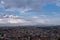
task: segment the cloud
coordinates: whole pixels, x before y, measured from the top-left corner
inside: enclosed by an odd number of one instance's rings
[[[33,9],[27,7],[25,8],[21,7],[20,9],[17,9],[19,12],[24,14]]]
[[[60,0],[56,0],[56,6],[60,7]]]
[[[14,9],[19,8],[23,8],[24,10],[25,11],[20,11],[23,13],[27,11],[27,8],[29,8],[35,11],[41,12],[39,11],[45,11],[43,8],[43,7],[49,5],[47,4],[56,4],[58,7],[60,3],[59,4],[59,0],[2,0],[1,3],[6,9],[16,8]],[[52,5],[50,6],[54,7]]]
[[[33,19],[40,18],[36,16],[32,16]]]
[[[39,19],[39,17],[35,16],[29,19],[30,18],[26,19],[26,18],[18,18],[18,17],[12,15],[9,15],[9,16],[8,15],[3,16],[3,18],[0,18],[0,24],[6,24],[7,25],[7,22],[8,24],[17,24],[17,25],[19,24],[19,25],[37,25],[37,24],[45,24],[45,22],[46,20],[43,19]],[[8,16],[8,17],[7,17]]]
[[[3,19],[0,19],[0,22],[1,24],[4,23],[2,24],[7,23],[7,21]]]
[[[59,7],[60,8],[59,5],[60,3],[59,3],[59,0],[57,0],[55,1],[55,0],[1,0],[1,2],[0,2],[0,24],[6,24],[7,25],[8,24],[9,25],[10,24],[10,25],[37,25],[37,24],[53,24],[54,25],[54,24],[58,24],[58,23],[60,24],[59,22],[60,22],[59,20],[60,20],[59,17],[60,17],[59,11],[60,11]],[[45,9],[44,9],[45,8]],[[57,18],[58,18],[58,19]],[[56,20],[57,19],[57,20]]]
[[[47,0],[2,0],[1,3],[2,4],[6,7],[4,8],[22,8],[20,7],[27,8],[25,7],[31,8],[36,11],[42,11],[42,7],[46,5],[49,1]]]
[[[32,16],[31,18],[31,22],[32,21],[38,24],[45,24],[49,21],[46,19],[44,19],[40,17],[36,16]]]
[[[25,23],[26,21],[22,19],[9,19],[8,22],[11,23]]]
[[[5,4],[4,1],[1,1],[1,4]]]
[[[25,25],[41,25],[39,24],[44,25],[56,25],[60,24],[59,21],[60,23],[60,19],[58,18],[42,18],[37,16],[33,16],[29,18],[30,17],[26,18],[23,18],[19,17],[21,16],[17,17],[13,15],[9,15],[8,18],[5,14],[5,16],[2,17],[4,18],[0,18],[0,24],[3,24],[5,27],[8,23],[8,25],[16,26]]]
[[[56,4],[56,5],[59,5],[59,0],[3,0],[1,2],[2,5],[7,9],[11,9],[14,10],[18,8],[19,9],[19,8],[22,9],[22,10],[20,10],[21,11],[21,13],[27,12],[26,11],[31,10],[31,9],[38,12],[41,12],[41,11],[43,12],[47,9],[44,10],[43,7],[48,5],[48,7],[47,7],[48,9],[51,8],[50,11],[52,10],[52,11],[55,11],[54,9],[56,9],[57,8],[58,11],[58,8],[51,5],[50,5],[50,7],[49,7],[49,4]],[[49,8],[48,7],[49,7]],[[52,8],[51,7],[52,7]],[[54,7],[54,8],[53,7]],[[23,10],[23,11],[22,11]]]
[[[11,18],[1,18],[0,20],[0,24],[3,23],[3,24],[6,23],[15,24],[19,24],[17,23],[21,24],[20,23],[22,24],[23,22],[23,24],[27,22],[27,21],[23,19]]]

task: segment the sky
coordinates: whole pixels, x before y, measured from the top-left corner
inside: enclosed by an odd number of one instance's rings
[[[27,25],[60,25],[60,0],[0,0],[0,27],[1,25],[8,26],[6,25],[10,26],[8,25],[12,26],[10,25],[14,26]]]

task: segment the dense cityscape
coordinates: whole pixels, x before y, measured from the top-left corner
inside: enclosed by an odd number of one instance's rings
[[[26,27],[20,26],[16,27],[0,27],[0,40],[60,40],[60,26],[53,26],[41,27],[31,26],[27,27],[29,26]]]

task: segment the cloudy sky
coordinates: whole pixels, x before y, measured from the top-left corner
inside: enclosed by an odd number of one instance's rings
[[[19,25],[60,25],[60,0],[0,0],[0,25],[16,25],[14,26]]]

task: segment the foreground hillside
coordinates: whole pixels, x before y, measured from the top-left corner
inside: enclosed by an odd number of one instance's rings
[[[60,40],[60,26],[49,26],[41,27],[37,26],[39,27],[33,26],[19,26],[15,27],[0,27],[0,40]]]

